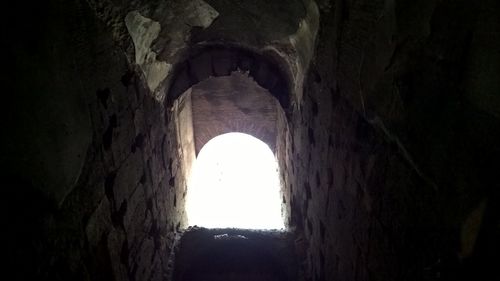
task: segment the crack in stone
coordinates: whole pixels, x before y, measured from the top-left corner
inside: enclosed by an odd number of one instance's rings
[[[381,130],[389,141],[395,143],[402,154],[403,157],[413,169],[417,174],[419,176],[437,192],[439,187],[428,177],[423,173],[413,159],[413,158],[401,142],[398,137],[391,133],[386,127],[381,119],[377,115],[373,119],[369,119],[365,117],[366,120],[375,127]]]

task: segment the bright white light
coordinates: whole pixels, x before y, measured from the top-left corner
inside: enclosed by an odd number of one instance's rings
[[[228,133],[216,137],[206,143],[199,153],[193,167],[191,181],[188,190],[186,206],[189,225],[196,225],[211,228],[233,227],[238,228],[263,229],[280,229],[285,228],[281,214],[281,207],[279,187],[278,166],[273,153],[265,143],[252,136],[241,133]]]

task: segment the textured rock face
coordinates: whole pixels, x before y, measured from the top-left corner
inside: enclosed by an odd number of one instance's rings
[[[28,24],[18,25],[7,35],[12,46],[7,55],[15,59],[7,86],[12,94],[10,101],[12,108],[7,111],[8,128],[12,128],[14,139],[8,140],[8,150],[1,155],[7,176],[3,178],[10,187],[2,190],[2,218],[8,227],[3,233],[8,241],[15,241],[7,245],[8,260],[6,267],[12,269],[15,280],[163,280],[168,271],[168,259],[175,232],[180,226],[182,215],[176,208],[176,191],[170,183],[175,176],[175,168],[180,160],[175,154],[177,144],[167,137],[167,127],[163,105],[154,99],[145,83],[131,68],[123,52],[116,48],[111,36],[86,3],[65,2],[34,8],[33,22],[39,21],[40,26],[33,38],[28,35]]]
[[[142,16],[136,11],[127,14],[125,18],[125,23],[134,43],[135,51],[135,63],[140,66],[143,73],[146,78],[147,84],[152,92],[154,92],[158,86],[167,76],[170,70],[171,66],[165,62],[159,61],[156,60],[156,54],[149,48],[155,39],[156,40],[160,31],[160,27],[159,23],[151,20]]]
[[[494,185],[497,166],[500,125],[497,112],[500,86],[488,77],[498,76],[499,21],[493,14],[499,11],[499,5],[489,1],[471,5],[465,1],[420,1],[418,5],[400,1],[330,1],[330,5],[322,3],[321,23],[316,55],[305,83],[303,105],[293,116],[290,128],[293,136],[282,149],[288,157],[286,176],[288,194],[284,197],[291,206],[291,225],[296,225],[304,237],[306,252],[305,266],[309,280],[471,280],[499,275],[494,269],[498,264],[499,232],[498,192]],[[483,61],[484,56],[491,58],[495,63]]]

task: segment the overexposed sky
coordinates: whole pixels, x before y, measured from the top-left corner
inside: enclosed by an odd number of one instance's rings
[[[193,167],[191,182],[188,188],[186,206],[189,225],[196,225],[210,228],[229,227],[255,229],[278,229],[285,228],[281,214],[280,189],[280,183],[278,175],[278,166],[273,153],[265,143],[254,137],[243,133],[228,133],[216,137],[209,141],[200,151]]]

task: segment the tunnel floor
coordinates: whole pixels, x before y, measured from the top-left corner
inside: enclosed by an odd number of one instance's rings
[[[176,251],[173,281],[193,281],[204,280],[208,281],[217,280],[221,281],[230,280],[264,280],[283,281],[288,280],[293,281],[298,279],[298,263],[295,250],[293,234],[283,231],[274,231],[235,229],[211,229],[192,227],[185,231],[181,238]]]

